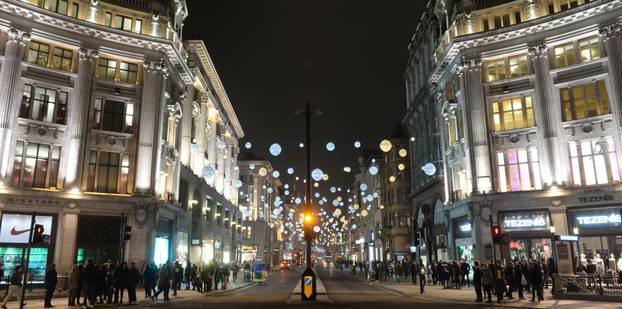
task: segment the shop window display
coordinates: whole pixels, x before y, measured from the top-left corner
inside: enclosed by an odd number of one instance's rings
[[[512,260],[546,260],[552,256],[551,243],[551,239],[541,238],[536,239],[525,239],[511,240],[509,244],[510,252],[510,256]]]
[[[2,274],[3,278],[8,278],[14,270],[15,266],[20,265],[24,260],[26,253],[26,248],[22,247],[0,247],[0,257],[2,257],[3,268],[3,272]],[[48,248],[31,248],[31,251],[29,261],[29,272],[34,275],[33,280],[36,281],[43,280],[47,263],[48,255]]]

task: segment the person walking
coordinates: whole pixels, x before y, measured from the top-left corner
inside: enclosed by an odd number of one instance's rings
[[[21,270],[21,266],[17,265],[9,278],[9,285],[6,297],[4,299],[1,306],[3,309],[7,309],[6,305],[8,301],[9,301],[11,297],[16,297],[19,304],[23,303],[22,302],[22,284],[23,274]]]
[[[191,264],[188,260],[185,268],[184,271],[184,281],[186,285],[186,290],[190,290],[191,284],[192,265]]]
[[[76,299],[78,299],[80,294],[80,273],[79,269],[77,265],[72,266],[72,270],[69,275],[69,292],[68,305],[71,306],[75,306],[76,304]]]
[[[420,294],[423,294],[426,282],[425,283],[426,279],[425,276],[426,268],[422,261],[423,260],[420,260],[419,265],[419,276],[420,290]]]
[[[460,265],[461,275],[462,276],[461,281],[462,286],[464,287],[466,283],[467,288],[468,287],[470,287],[469,274],[471,270],[471,267],[467,260],[462,260]]]
[[[492,295],[491,291],[492,285],[492,274],[490,270],[486,264],[482,264],[481,267],[481,281],[483,289],[484,297],[488,298],[487,299],[487,303],[491,303],[492,301]]]
[[[158,291],[151,296],[153,300],[157,299],[158,295],[163,292],[164,294],[164,300],[167,301],[169,300],[169,293],[172,276],[173,276],[170,262],[166,262],[160,269],[158,277]]]
[[[127,287],[129,303],[132,304],[136,304],[137,300],[136,291],[137,284],[139,283],[140,279],[140,274],[134,262],[133,261],[130,265],[129,269],[127,271]]]
[[[57,284],[57,272],[55,268],[55,264],[51,264],[47,271],[45,272],[44,283],[46,290],[45,298],[44,303],[44,308],[51,308],[55,307],[51,304],[52,297]]]
[[[237,263],[234,263],[232,267],[232,277],[234,284],[237,280],[238,273],[240,269]]]
[[[152,295],[152,291],[155,285],[156,271],[157,270],[153,267],[156,265],[152,264],[146,263],[144,267],[143,276],[143,285],[145,294],[144,298],[151,297]]]
[[[480,269],[480,265],[479,261],[474,261],[473,283],[476,295],[476,302],[481,302],[483,301],[482,294],[482,270]]]

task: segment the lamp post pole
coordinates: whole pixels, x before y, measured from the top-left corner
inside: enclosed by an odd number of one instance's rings
[[[305,160],[306,182],[306,200],[304,206],[305,229],[306,253],[306,268],[302,275],[301,282],[301,299],[304,301],[315,301],[317,297],[316,286],[316,276],[312,268],[311,252],[313,237],[311,230],[313,227],[311,226],[314,220],[307,220],[307,216],[313,217],[312,213],[313,209],[311,188],[311,116],[313,113],[311,110],[310,103],[307,101],[304,112],[306,125],[305,152],[306,156]]]

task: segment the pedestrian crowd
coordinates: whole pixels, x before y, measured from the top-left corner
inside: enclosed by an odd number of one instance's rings
[[[145,264],[140,268],[134,263],[108,261],[103,263],[95,263],[88,259],[85,263],[73,266],[68,276],[68,286],[69,290],[68,301],[68,306],[80,306],[84,308],[94,308],[96,304],[123,304],[125,299],[127,304],[137,304],[137,289],[141,287],[144,291],[144,298],[155,300],[161,295],[163,300],[168,301],[172,290],[172,296],[177,296],[177,292],[182,289],[194,290],[200,293],[208,293],[213,290],[226,289],[229,282],[236,282],[241,267],[237,263],[225,264],[214,261],[200,265],[187,263],[185,267],[177,261],[173,263],[167,262],[158,266],[153,262]],[[11,298],[16,298],[18,307],[21,302],[23,277],[22,266],[16,266],[8,279],[9,286],[7,294],[1,304],[2,309],[7,309],[6,305]],[[52,308],[52,298],[57,285],[58,276],[54,263],[48,267],[45,274],[44,285],[46,290],[44,308]],[[247,269],[249,265],[242,265]]]
[[[538,260],[517,260],[504,263],[500,261],[484,263],[464,259],[449,261],[441,261],[430,263],[426,266],[421,260],[419,264],[407,259],[388,261],[356,262],[348,260],[342,260],[335,262],[335,266],[341,270],[348,269],[354,276],[358,270],[370,281],[401,283],[410,281],[412,285],[420,285],[420,293],[424,293],[426,285],[438,285],[446,289],[459,289],[473,286],[476,295],[476,302],[493,302],[493,295],[498,303],[514,298],[515,292],[519,300],[525,300],[525,293],[529,293],[532,301],[544,301],[543,289],[548,288],[548,278],[557,272],[554,260],[550,257],[546,262],[542,259]]]

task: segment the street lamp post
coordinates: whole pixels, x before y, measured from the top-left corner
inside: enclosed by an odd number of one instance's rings
[[[311,231],[314,220],[308,219],[313,217],[312,210],[313,212],[311,179],[311,115],[315,113],[311,111],[310,103],[307,101],[304,112],[306,123],[306,127],[305,152],[306,156],[305,160],[306,182],[306,201],[304,205],[304,233],[306,244],[306,268],[302,275],[301,281],[301,299],[304,301],[313,301],[317,299],[316,284],[316,276],[312,268],[311,253],[313,234]]]

